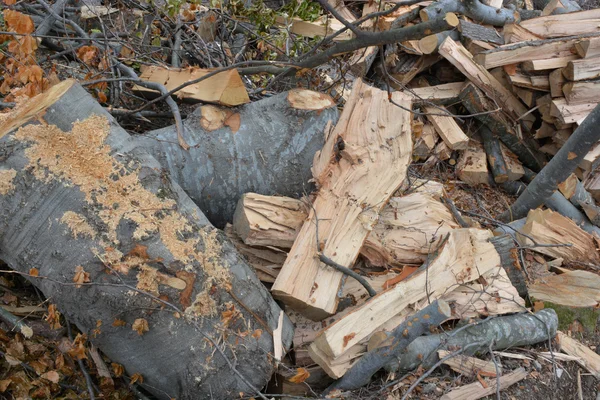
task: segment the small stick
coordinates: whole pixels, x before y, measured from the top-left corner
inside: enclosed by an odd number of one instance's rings
[[[377,294],[376,292],[367,281],[366,279],[357,273],[346,267],[341,265],[330,259],[321,253],[319,253],[319,260],[325,264],[353,278],[359,282],[367,291],[371,298]]]

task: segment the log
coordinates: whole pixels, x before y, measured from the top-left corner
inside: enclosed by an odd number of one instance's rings
[[[544,76],[528,75],[518,70],[513,73],[508,74],[508,78],[511,83],[516,86],[533,90],[540,91],[549,91],[550,89],[549,81],[548,76]]]
[[[443,107],[423,106],[423,112],[426,113],[426,117],[434,127],[436,132],[448,147],[452,150],[462,150],[468,148],[469,138],[463,131],[452,116],[439,115],[445,113],[446,109]]]
[[[600,202],[600,173],[594,171],[587,176],[584,181],[584,186],[587,191],[592,195],[597,202]]]
[[[520,139],[513,131],[509,123],[506,119],[503,114],[499,113],[486,114],[485,112],[494,109],[494,104],[479,90],[472,84],[468,84],[463,90],[461,97],[462,103],[467,109],[471,113],[484,125],[488,127],[519,159],[525,166],[535,171],[539,171],[544,164],[545,158],[540,152],[536,150],[533,143],[529,144],[528,139]]]
[[[454,30],[450,30],[435,34],[429,35],[419,40],[418,44],[419,48],[423,54],[430,54],[437,53],[438,48],[445,39],[449,37],[453,40],[459,40],[459,35],[458,31]]]
[[[382,207],[404,181],[411,158],[412,145],[410,112],[411,100],[400,92],[392,94],[396,102],[406,108],[402,110],[387,100],[387,92],[367,86],[360,80],[356,80],[352,94],[345,106],[341,119],[328,137],[324,148],[314,157],[313,172],[319,191],[308,219],[304,224],[272,289],[274,296],[313,319],[322,319],[335,312],[337,305],[337,292],[343,274],[319,262],[317,253],[322,252],[326,257],[343,266],[353,265],[364,241],[376,222]]]
[[[569,55],[560,57],[544,59],[526,61],[521,64],[524,70],[529,72],[534,71],[540,71],[552,69],[562,68],[566,66],[569,62],[580,58],[576,55]]]
[[[144,151],[84,89],[72,79],[58,84],[6,115],[0,130],[0,145],[3,155],[1,169],[15,172],[0,196],[0,255],[12,269],[27,276],[82,332],[100,331],[89,339],[113,361],[123,365],[128,374],[142,373],[148,390],[159,397],[169,396],[184,399],[230,399],[242,392],[253,393],[266,384],[273,370],[271,353],[275,345],[289,349],[293,328],[286,317],[280,326],[282,342],[274,343],[271,332],[277,328],[280,309],[228,240],[208,222],[200,210],[154,159]],[[222,312],[235,312],[229,320],[221,320]],[[32,265],[38,270],[39,278],[29,275]],[[261,335],[239,335],[233,333],[258,331]],[[116,316],[127,325],[114,325]],[[166,312],[151,312],[162,305]],[[98,331],[97,320],[103,323]]]
[[[520,24],[508,24],[504,26],[503,31],[504,41],[506,44],[527,41],[541,40],[543,37],[538,36],[526,29]]]
[[[580,124],[596,106],[598,103],[595,102],[591,103],[582,103],[568,104],[565,98],[552,99],[550,114],[555,117],[561,122],[567,124],[576,123]]]
[[[557,305],[573,308],[594,308],[600,301],[600,276],[592,272],[581,270],[564,272],[563,274],[547,276],[529,286],[529,294],[533,300],[547,302]],[[567,325],[573,321],[568,321]],[[566,321],[560,321],[561,324]]]
[[[413,88],[404,92],[413,98],[413,105],[417,106],[429,103],[433,103],[441,105],[455,102],[458,98],[462,90],[466,84],[465,82],[454,82],[450,83],[442,84],[434,86],[425,86]]]
[[[529,345],[550,340],[556,335],[558,323],[557,314],[551,309],[544,309],[533,314],[518,314],[491,319],[469,327],[458,332],[454,332],[425,336],[415,339],[407,348],[405,353],[393,364],[388,365],[388,370],[399,371],[411,371],[420,365],[426,370],[439,361],[437,351],[442,350],[456,351],[458,349],[463,349],[463,355],[472,355],[489,351],[490,343],[493,350],[499,350],[514,347]]]
[[[569,355],[577,357],[582,361],[576,361],[590,372],[596,379],[600,379],[600,356],[588,347],[568,336],[562,332],[558,332],[557,337],[560,351]]]
[[[350,390],[359,388],[369,383],[373,375],[403,352],[411,341],[437,327],[452,316],[452,311],[448,303],[443,300],[435,300],[434,302],[408,318],[385,337],[377,347],[363,355],[341,379],[335,382],[328,388],[326,392],[334,390]]]
[[[360,342],[387,321],[405,309],[409,304],[414,303],[426,297],[433,299],[439,298],[444,292],[456,285],[469,282],[475,279],[481,274],[499,266],[500,260],[498,255],[493,246],[487,242],[491,232],[475,229],[456,229],[451,231],[445,244],[431,260],[428,266],[413,274],[410,279],[401,282],[389,290],[374,297],[366,304],[322,331],[310,347],[332,358],[338,358],[354,345]],[[429,291],[423,290],[426,281]]]
[[[583,58],[585,59],[570,61],[563,69],[563,74],[567,79],[572,81],[587,80],[595,79],[600,77],[600,63],[598,58]]]
[[[472,378],[478,376],[496,377],[496,365],[491,361],[487,361],[459,354],[444,361],[443,364],[449,366],[451,369],[460,374]],[[441,359],[451,354],[451,352],[444,350],[439,350],[437,356]],[[503,367],[499,366],[501,372]]]
[[[486,159],[486,152],[479,146],[474,143],[472,143],[467,150],[464,151],[460,157],[456,166],[456,171],[458,178],[462,181],[471,185],[488,184],[488,171]]]
[[[580,57],[585,58],[590,58],[595,57],[600,55],[600,38],[591,38],[580,41],[576,43],[575,48]]]
[[[562,258],[567,262],[582,262],[594,264],[600,262],[600,255],[597,250],[597,242],[593,235],[589,234],[579,227],[571,220],[551,210],[534,209],[528,213],[527,220],[521,232],[534,239],[537,243],[550,244],[571,244],[571,247],[533,247],[534,251],[551,256],[555,258]],[[519,241],[528,245],[535,245],[532,241],[523,235],[519,235]]]
[[[559,97],[563,97],[563,92],[562,90],[565,80],[563,73],[562,68],[554,71],[549,74],[549,78],[550,92],[553,98]]]
[[[538,36],[545,38],[552,38],[570,36],[596,32],[599,32],[600,26],[600,12],[597,8],[592,10],[566,13],[539,17],[520,22],[519,25]]]
[[[526,106],[531,108],[535,107],[537,98],[537,91],[532,90],[515,86],[514,85],[513,90],[514,92]]]
[[[421,160],[427,159],[433,151],[439,138],[435,132],[435,128],[430,124],[425,124],[422,129],[421,135],[416,139],[413,152],[414,156]]]
[[[576,35],[554,39],[549,39],[519,43],[505,45],[479,54],[475,57],[475,61],[482,65],[487,69],[526,61],[552,58],[566,56],[571,52],[577,42],[583,39],[595,37],[600,35],[600,33],[592,33],[590,34]]]
[[[475,63],[470,53],[460,44],[446,38],[446,41],[440,46],[439,53],[449,61],[457,68],[475,85],[487,95],[494,99],[508,116],[516,121],[518,120],[525,124],[529,130],[535,118],[531,114],[524,116],[528,111],[518,99],[509,91],[505,88],[482,66]]]
[[[474,41],[482,41],[488,43],[492,43],[496,45],[504,45],[504,38],[494,29],[485,27],[479,24],[461,20],[458,29],[460,33],[462,38],[467,39]]]
[[[562,87],[565,99],[568,105],[577,104],[593,103],[600,99],[600,81],[589,81],[587,82],[567,82]]]
[[[528,372],[524,368],[520,367],[512,372],[495,379],[490,379],[485,387],[479,381],[454,389],[440,398],[442,400],[474,400],[493,395],[498,392],[505,389],[518,382],[524,379],[528,376]]]
[[[194,201],[214,225],[221,227],[232,220],[237,202],[244,193],[251,192],[269,195],[297,196],[309,189],[306,183],[311,177],[310,166],[315,153],[325,143],[323,134],[329,124],[337,121],[338,113],[334,101],[327,95],[301,89],[296,89],[245,105],[234,110],[210,105],[201,106],[184,121],[186,141],[192,146],[187,152],[178,146],[175,126],[148,132],[144,135],[136,137],[137,143],[155,157]]]
[[[496,183],[502,183],[508,181],[508,172],[506,162],[505,162],[500,143],[487,126],[481,125],[479,128],[479,132],[482,138],[485,151],[487,156],[487,160]]]
[[[520,263],[516,247],[512,236],[508,234],[495,236],[489,240],[494,246],[500,257],[503,269],[506,273],[512,284],[517,291],[519,296],[523,298],[527,298],[528,293],[526,276],[522,266]]]
[[[511,207],[510,212],[503,213],[500,218],[505,221],[509,219],[519,219],[526,215],[529,210],[537,207],[550,197],[557,187],[559,183],[564,181],[577,167],[590,149],[592,145],[600,140],[600,130],[595,128],[600,122],[600,107],[596,107],[586,118],[580,126],[575,131],[552,159],[534,179]]]
[[[386,67],[389,73],[394,79],[390,82],[391,86],[398,90],[404,90],[406,85],[417,75],[430,67],[440,60],[439,55],[429,55],[419,56],[407,53],[400,53],[397,60],[394,61],[395,65],[388,67]],[[379,75],[386,76],[382,71]],[[379,69],[383,68],[380,64]],[[394,54],[394,60],[396,57]],[[382,62],[386,62],[383,59]]]
[[[518,22],[519,14],[515,11],[504,8],[498,9],[484,4],[477,0],[466,0],[462,1],[450,0],[442,0],[434,2],[430,5],[422,9],[419,13],[422,21],[434,20],[440,18],[444,15],[449,12],[459,13],[483,24],[488,24],[496,26],[503,26],[508,23]]]

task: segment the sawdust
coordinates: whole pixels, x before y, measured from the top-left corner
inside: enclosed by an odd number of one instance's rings
[[[137,275],[138,283],[136,288],[152,294],[157,295],[159,294],[158,285],[158,269],[151,267],[146,264],[143,264],[139,267],[140,271]]]
[[[93,238],[96,236],[96,232],[88,223],[84,216],[81,215],[72,211],[67,211],[63,216],[60,221],[62,223],[67,225],[71,231],[74,237],[80,236]]]
[[[16,170],[12,169],[5,170],[0,170],[0,195],[6,195],[12,192],[15,187],[13,181],[17,174]]]
[[[45,182],[57,180],[77,186],[84,195],[92,210],[107,227],[100,242],[106,252],[98,257],[120,273],[126,273],[132,268],[139,268],[138,283],[148,291],[158,290],[158,278],[140,257],[125,257],[117,248],[119,244],[117,230],[122,220],[132,221],[137,225],[132,239],[140,241],[159,233],[162,242],[175,258],[185,263],[187,271],[195,271],[192,262],[196,261],[203,267],[206,277],[203,289],[192,306],[196,315],[215,315],[217,306],[208,293],[216,286],[228,287],[231,275],[221,259],[222,247],[216,237],[216,231],[209,233],[204,230],[197,232],[187,218],[175,210],[177,203],[171,199],[160,198],[142,186],[137,169],[131,165],[124,165],[110,155],[111,149],[105,142],[110,132],[108,120],[101,116],[91,116],[85,120],[74,123],[72,132],[64,132],[55,126],[31,124],[20,128],[15,135],[16,139],[32,143],[25,151],[35,178]],[[74,234],[88,232],[77,214],[67,214],[60,220],[69,226]]]

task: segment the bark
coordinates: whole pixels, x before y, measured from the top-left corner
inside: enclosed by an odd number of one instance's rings
[[[501,215],[500,219],[506,221],[510,219],[518,219],[524,217],[529,210],[537,207],[546,201],[553,193],[557,188],[558,184],[564,181],[577,167],[591,148],[600,138],[600,129],[596,129],[600,121],[600,106],[597,106],[585,119],[581,125],[577,128],[558,152],[551,160],[533,180],[512,206],[510,212],[506,212]]]
[[[36,29],[35,34],[40,36],[44,36],[48,34],[53,27],[56,19],[53,15],[49,14],[38,26]],[[69,2],[69,0],[57,0],[52,6],[52,8],[57,14],[62,15],[64,6],[65,8]]]
[[[30,275],[28,279],[37,287],[112,360],[123,365],[129,374],[139,373],[144,376],[144,387],[161,399],[231,399],[243,392],[255,394],[251,386],[261,388],[272,374],[273,330],[277,328],[280,310],[267,291],[223,234],[211,225],[200,210],[154,159],[144,151],[80,85],[70,80],[61,83],[5,116],[0,131],[0,256],[14,270],[27,275],[33,266],[39,271],[40,279]],[[282,345],[289,349],[293,328],[286,317],[283,324]],[[248,330],[252,333],[260,329],[261,335],[237,335]],[[124,321],[125,326],[114,326],[116,319]],[[91,335],[99,320],[99,334]],[[237,373],[231,368],[234,358]]]
[[[495,182],[498,183],[503,183],[508,181],[508,173],[507,166],[502,153],[499,140],[495,137],[490,129],[486,125],[481,125],[479,131],[483,141],[483,145],[486,153],[488,162]]]
[[[337,389],[342,391],[356,389],[368,384],[374,374],[397,357],[399,353],[402,353],[411,342],[431,329],[436,327],[451,317],[451,310],[448,304],[443,300],[437,300],[415,314],[409,317],[392,331],[379,347],[370,351],[361,357],[344,376],[329,387],[327,392]]]
[[[462,37],[474,40],[482,41],[499,45],[503,45],[504,41],[503,37],[493,28],[488,28],[476,23],[466,22],[468,21],[461,20],[459,27],[459,30]]]
[[[513,285],[517,290],[518,294],[524,299],[526,299],[528,293],[526,276],[520,263],[515,244],[513,238],[507,234],[496,236],[489,240],[493,244],[501,258],[501,264]]]
[[[209,105],[198,108],[184,123],[186,135],[185,139],[191,147],[187,152],[178,145],[176,130],[173,126],[150,132],[138,138],[137,143],[156,158],[200,208],[212,223],[221,228],[232,220],[236,205],[242,194],[249,192],[267,195],[277,194],[296,198],[311,191],[312,187],[308,182],[312,176],[310,170],[315,153],[323,147],[326,126],[337,121],[338,113],[334,103],[328,96],[303,90],[295,90],[241,106],[236,109],[222,109]]]
[[[496,109],[496,105],[491,101],[477,88],[472,84],[468,84],[463,90],[461,97],[463,104],[471,114],[480,114],[475,116],[480,122],[488,127],[519,159],[525,166],[535,171],[539,171],[544,164],[545,159],[544,155],[535,149],[533,143],[529,143],[524,139],[520,139],[513,133],[509,124],[502,116],[500,112],[484,114],[485,112]]]
[[[445,13],[450,12],[459,13],[465,15],[474,20],[482,24],[488,24],[496,26],[504,26],[505,24],[518,22],[519,14],[512,10],[504,8],[498,9],[486,5],[477,0],[442,0],[433,3],[420,11],[420,16],[423,21],[427,21],[442,17]]]
[[[464,349],[463,355],[486,354],[491,344],[493,350],[500,350],[513,347],[530,345],[551,339],[557,334],[558,318],[554,310],[550,309],[545,309],[533,314],[519,314],[491,319],[475,324],[459,331],[420,337],[413,341],[407,348],[404,353],[385,367],[390,371],[406,371],[416,369],[420,364],[425,369],[429,368],[439,361],[438,350],[444,350],[455,351],[459,349]]]

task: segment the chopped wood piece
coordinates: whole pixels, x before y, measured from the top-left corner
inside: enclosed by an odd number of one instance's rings
[[[273,295],[313,319],[321,319],[336,312],[338,298],[337,293],[343,274],[336,270],[319,262],[317,253],[320,252],[340,265],[348,266],[353,264],[363,243],[375,224],[379,213],[389,198],[404,182],[412,150],[411,125],[411,113],[400,108],[388,101],[387,92],[368,86],[361,80],[357,80],[338,123],[328,137],[323,149],[314,156],[313,172],[319,191],[308,219],[304,224],[272,288]],[[400,92],[393,93],[395,102],[410,110],[412,101]]]
[[[585,59],[570,61],[563,69],[563,73],[565,77],[569,80],[574,81],[594,79],[600,77],[600,58],[583,58]]]
[[[517,72],[508,75],[508,78],[513,85],[534,90],[541,91],[550,91],[550,86],[548,76],[544,75],[543,76],[527,75],[519,71],[515,71]]]
[[[439,141],[434,150],[435,157],[440,161],[444,161],[449,160],[452,156],[452,150],[447,146],[445,142],[441,141]]]
[[[457,175],[460,180],[471,185],[489,184],[489,174],[487,166],[486,153],[481,147],[472,143],[467,150],[464,151],[460,157],[456,166]]]
[[[80,19],[85,20],[95,18],[97,18],[114,13],[119,11],[119,9],[111,7],[96,5],[83,5],[80,10]]]
[[[266,196],[253,193],[247,193],[242,196],[238,203],[234,216],[233,227],[245,244],[253,246],[275,246],[285,248],[291,248],[308,213],[307,207],[301,200],[297,200],[286,197]]]
[[[565,79],[563,74],[562,69],[558,69],[553,71],[549,74],[549,78],[550,92],[552,97],[562,97],[563,95],[562,89]]]
[[[371,46],[364,49],[356,50],[348,61],[348,65],[350,66],[350,70],[355,77],[364,77],[371,67],[378,52],[378,46]],[[363,7],[362,15],[363,17],[374,12],[378,11],[379,5],[374,2],[370,3],[366,3]],[[370,31],[374,30],[375,19],[369,19],[360,25],[361,30]],[[344,6],[344,9],[354,17],[350,11]]]
[[[487,361],[472,357],[459,354],[444,361],[443,364],[447,365],[453,370],[468,377],[474,377],[478,375],[489,377],[496,377],[496,365],[491,361]],[[444,350],[438,350],[438,357],[441,359],[451,354],[451,352]],[[500,372],[503,369],[499,366]]]
[[[475,382],[453,390],[439,398],[442,400],[473,400],[478,399],[495,394],[498,389],[496,388],[499,382],[499,390],[503,390],[520,381],[526,378],[528,374],[524,368],[518,368],[518,369],[499,378],[494,378],[487,381],[487,387],[484,387],[481,382]]]
[[[558,185],[558,188],[560,191],[565,197],[565,198],[570,199],[576,192],[577,186],[579,182],[579,181],[575,174],[571,174],[567,179]]]
[[[466,283],[475,279],[480,275],[500,265],[500,259],[493,245],[487,242],[492,232],[475,229],[457,229],[450,232],[447,240],[443,246],[432,259],[426,269],[421,269],[415,273],[407,280],[401,282],[392,288],[374,297],[364,306],[357,309],[336,323],[323,330],[311,346],[331,357],[338,358],[354,345],[360,342],[391,318],[405,309],[408,305],[426,297],[433,299],[439,298],[446,291],[454,285]],[[429,290],[423,290],[426,284]]]
[[[445,39],[447,40],[440,46],[439,53],[447,59],[466,76],[469,80],[483,91],[487,95],[494,99],[496,102],[512,119],[517,120],[525,121],[529,129],[536,118],[531,114],[524,116],[528,111],[526,107],[507,89],[502,86],[484,67],[475,63],[471,54],[461,45],[449,39]]]
[[[506,44],[513,43],[528,41],[532,41],[544,39],[541,37],[536,35],[523,27],[519,24],[506,24],[503,29],[504,40]]]
[[[527,286],[527,278],[525,274],[518,255],[518,251],[515,245],[513,238],[510,234],[502,234],[500,233],[493,238],[489,240],[495,247],[500,256],[502,264],[502,268],[500,272],[504,271],[513,287],[521,298],[527,298],[528,293]],[[499,285],[494,281],[492,282],[494,286]],[[508,301],[512,300],[509,295],[507,299]],[[508,285],[506,291],[509,292]]]
[[[534,138],[537,139],[548,138],[553,136],[556,130],[556,129],[553,125],[546,122],[542,122],[541,126],[536,131]]]
[[[497,47],[497,45],[492,44],[482,41],[473,40],[467,39],[463,39],[465,46],[471,54],[475,55],[481,53],[481,52],[493,49]]]
[[[448,31],[442,32],[435,34],[429,35],[419,40],[418,44],[419,48],[423,54],[431,54],[436,53],[439,47],[444,40],[449,37],[454,40],[459,40],[459,33],[455,30],[450,30]]]
[[[488,70],[495,67],[533,60],[537,60],[567,56],[571,54],[571,50],[574,49],[575,43],[587,36],[598,36],[600,33],[591,34],[554,39],[539,40],[505,45],[479,54],[475,57],[475,61],[482,65]]]
[[[534,283],[529,286],[529,295],[534,299],[539,301],[550,302],[558,305],[577,308],[586,307],[596,307],[600,302],[600,275],[591,272],[582,270],[574,270],[558,275],[547,276]]]
[[[186,87],[175,93],[174,96],[196,102],[206,102],[219,104],[227,106],[235,106],[250,102],[249,96],[238,72],[235,68],[218,74],[198,83]],[[210,73],[212,69],[188,68],[175,69],[175,68],[169,69],[157,66],[149,66],[144,68],[140,77],[141,80],[163,84],[167,90],[172,90],[186,82],[197,79]],[[138,92],[150,94],[159,94],[150,89],[135,85],[134,90]]]
[[[537,97],[536,91],[519,87],[515,86],[514,91],[524,104],[532,108],[536,105],[535,104]]]
[[[547,16],[551,15],[554,11],[560,8],[565,8],[565,7],[561,0],[550,0],[543,9],[541,15],[543,16]]]
[[[430,106],[425,106],[422,111],[426,113],[427,119],[431,122],[438,134],[449,148],[453,150],[459,150],[466,149],[469,142],[469,138],[463,131],[452,116],[439,115],[441,114],[445,114],[446,109],[442,107],[438,108]]]
[[[569,105],[573,104],[592,103],[600,99],[600,81],[590,81],[586,82],[568,82],[563,85],[562,90],[566,100]]]
[[[597,103],[586,103],[568,104],[565,98],[558,98],[552,100],[550,112],[552,116],[556,117],[562,122],[567,124],[572,123],[576,123],[580,124],[595,107],[596,107]]]
[[[522,64],[525,71],[536,71],[554,69],[565,67],[569,62],[580,58],[576,55],[570,55],[568,56],[559,57],[555,58],[545,59],[526,61]]]
[[[584,11],[545,16],[537,18],[533,18],[519,23],[520,26],[541,37],[546,38],[550,38],[570,36],[595,32],[600,31],[600,10],[593,9],[588,11]]]
[[[584,157],[582,161],[579,166],[586,172],[590,172],[594,170],[598,165],[600,158],[600,143],[596,143],[592,148]]]
[[[464,39],[465,38],[476,41],[481,41],[498,45],[503,45],[504,41],[503,37],[493,28],[488,28],[482,25],[476,23],[472,23],[461,19],[458,29]]]
[[[482,138],[485,151],[487,155],[487,160],[493,175],[495,183],[502,183],[508,181],[508,175],[507,166],[502,153],[499,140],[495,137],[490,129],[485,125],[480,125],[479,132]]]
[[[503,145],[501,145],[502,154],[507,166],[508,178],[511,181],[516,181],[521,179],[525,173],[522,165],[519,161],[516,155]]]
[[[455,101],[459,96],[466,83],[464,82],[454,82],[450,83],[434,86],[418,87],[405,91],[406,94],[413,97],[413,104],[418,105],[430,102],[438,104],[442,104]]]
[[[600,255],[597,250],[597,240],[590,234],[586,232],[578,226],[570,219],[563,216],[556,212],[549,210],[534,209],[528,212],[526,223],[521,232],[531,237],[539,244],[571,244],[571,247],[532,247],[534,251],[556,258],[562,258],[566,261],[575,261],[596,264],[600,261]],[[535,245],[532,241],[518,233],[519,240],[523,243],[531,246]]]
[[[414,155],[421,160],[426,159],[431,155],[434,149],[439,138],[436,132],[434,127],[430,124],[425,124],[422,128],[420,136],[416,140],[413,152]]]
[[[395,65],[387,67],[388,73],[396,80],[401,83],[400,85],[393,80],[390,83],[392,87],[399,90],[403,90],[405,85],[410,82],[413,78],[421,72],[427,69],[440,60],[438,54],[419,56],[403,52],[398,55],[398,59],[394,61]],[[381,75],[385,75],[382,71]]]
[[[600,55],[600,38],[589,38],[591,39],[586,39],[579,42],[575,45],[576,50],[580,57],[584,58],[588,58],[595,57]]]
[[[584,186],[587,191],[592,195],[597,202],[600,202],[600,171],[594,171],[585,178],[584,182]]]
[[[577,361],[598,379],[600,379],[600,356],[588,347],[578,341],[559,331],[557,334],[558,343],[561,351],[569,355],[577,357],[582,361]]]
[[[299,18],[294,18],[290,19],[282,16],[277,16],[275,19],[278,25],[286,26],[292,33],[303,36],[313,38],[317,36],[324,37],[328,36],[345,27],[341,22],[334,18],[324,16],[317,20],[312,22],[303,20]],[[349,29],[332,39],[335,41],[342,41],[350,39],[355,35]]]

